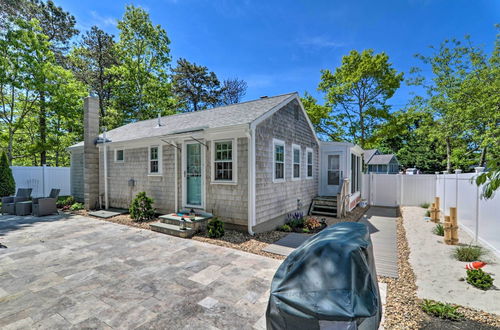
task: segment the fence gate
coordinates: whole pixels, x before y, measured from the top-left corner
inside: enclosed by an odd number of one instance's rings
[[[400,176],[391,174],[370,174],[369,178],[370,182],[370,197],[371,205],[393,207],[399,206],[400,194]]]

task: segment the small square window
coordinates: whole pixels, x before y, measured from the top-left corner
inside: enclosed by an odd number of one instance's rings
[[[123,162],[124,160],[124,150],[116,150],[116,162]]]

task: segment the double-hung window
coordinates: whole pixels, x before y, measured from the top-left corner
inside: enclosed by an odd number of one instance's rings
[[[307,147],[306,152],[307,160],[306,158],[307,163],[307,167],[306,172],[307,170],[306,177],[308,178],[312,178],[313,176],[313,150]]]
[[[214,181],[227,182],[233,182],[235,179],[233,161],[235,154],[233,147],[233,139],[228,141],[218,141],[214,142]]]
[[[274,139],[273,142],[273,181],[277,182],[285,180],[285,145],[284,141]]]
[[[292,146],[293,154],[293,179],[300,179],[301,175],[301,147],[298,145],[293,144]]]
[[[149,149],[149,173],[152,174],[159,174],[160,172],[160,150],[158,146],[151,146]]]

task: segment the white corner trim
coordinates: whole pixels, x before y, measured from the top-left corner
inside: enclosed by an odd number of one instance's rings
[[[274,138],[273,137],[272,144],[272,153],[271,151],[272,159],[272,178],[274,183],[285,182],[286,180],[286,146],[285,141]],[[283,146],[283,178],[279,179],[275,178],[276,171],[274,170],[276,169],[275,148],[276,145],[280,145]]]
[[[302,164],[302,150],[301,146],[296,144],[292,144],[292,172],[292,181],[297,181],[301,180],[302,176],[302,173],[301,173],[303,169]],[[295,150],[298,150],[299,152],[299,176],[297,177],[294,176],[294,167],[296,163],[295,164],[294,156]]]
[[[238,173],[238,163],[237,154],[238,152],[237,139],[236,137],[230,138],[214,140],[211,141],[211,160],[210,158],[211,164],[211,175],[210,184],[216,184],[237,185],[238,183],[237,179]],[[232,142],[232,163],[233,179],[225,181],[226,180],[215,180],[215,142]]]
[[[255,215],[256,213],[256,176],[255,141],[255,129],[250,124],[250,128],[247,134],[247,139],[248,146],[247,150],[248,154],[247,156],[248,182],[248,209],[247,230],[250,235],[254,236],[253,227],[256,223]]]
[[[314,175],[314,152],[312,148],[306,147],[305,162],[305,178],[308,179],[313,179]],[[312,174],[310,177],[308,174],[308,155],[309,151],[312,155]]]

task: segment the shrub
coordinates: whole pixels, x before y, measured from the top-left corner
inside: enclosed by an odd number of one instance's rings
[[[304,227],[310,230],[314,230],[320,228],[321,226],[321,224],[316,218],[312,217],[311,217],[304,221]]]
[[[154,218],[155,214],[155,210],[152,206],[154,200],[147,196],[145,192],[139,192],[134,199],[131,204],[129,210],[131,218],[136,221],[148,221]]]
[[[14,195],[15,191],[15,183],[11,168],[10,168],[7,156],[4,151],[0,157],[0,197],[11,196],[9,195]]]
[[[292,230],[292,228],[287,224],[285,224],[281,226],[278,229],[278,230],[286,232],[291,232]]]
[[[73,196],[63,196],[65,197],[60,197],[57,202],[57,206],[58,208],[62,208],[66,206],[70,206],[74,204],[76,202]]]
[[[425,214],[426,217],[430,217],[430,212],[428,209]]]
[[[219,238],[223,236],[224,234],[224,222],[220,221],[216,216],[208,221],[207,228],[207,233],[208,237],[213,238]]]
[[[436,225],[433,230],[433,233],[439,236],[444,236],[444,228],[442,224],[436,224]]]
[[[311,232],[310,231],[307,227],[304,227],[302,230],[302,232],[307,233]]]
[[[483,249],[479,246],[474,246],[470,245],[468,246],[461,246],[456,248],[454,252],[454,255],[457,260],[466,262],[470,262],[478,260],[483,254]]]
[[[77,203],[79,202],[73,204],[68,208],[72,211],[82,210],[84,207],[85,206],[81,203]]]
[[[419,206],[425,209],[428,209],[430,205],[429,203],[423,203]]]
[[[466,281],[470,284],[482,290],[487,290],[493,286],[493,279],[490,275],[486,273],[481,269],[476,269],[478,270],[467,270],[467,276]]]
[[[424,299],[423,303],[421,305],[422,310],[426,313],[430,315],[444,319],[448,319],[450,320],[457,321],[464,317],[461,313],[457,312],[458,307],[453,306],[449,304],[439,302],[435,302],[431,300]]]
[[[293,228],[302,227],[304,223],[304,217],[302,212],[298,211],[297,212],[291,213],[288,214],[285,221],[287,223]]]

